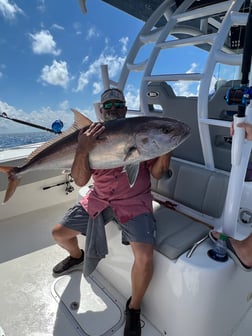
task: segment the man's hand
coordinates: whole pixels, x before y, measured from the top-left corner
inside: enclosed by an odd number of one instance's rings
[[[237,124],[238,127],[246,129],[245,130],[245,138],[251,141],[252,139],[252,124],[244,122]]]
[[[78,144],[74,159],[71,170],[71,174],[75,181],[78,186],[84,186],[89,180],[91,176],[91,170],[89,164],[89,152],[94,148],[96,144],[97,138],[106,128],[100,123],[92,123],[87,130],[84,129],[80,131],[78,139]]]
[[[78,141],[78,151],[82,151],[84,155],[85,153],[87,154],[95,147],[97,138],[105,129],[105,126],[101,123],[92,123],[87,130],[81,130],[79,134]]]
[[[152,176],[157,179],[160,179],[169,168],[170,164],[171,157],[172,153],[170,152],[168,153],[163,155],[157,158],[157,159],[153,165],[150,170]]]

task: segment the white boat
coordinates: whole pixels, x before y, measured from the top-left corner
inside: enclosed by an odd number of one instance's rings
[[[228,105],[225,97],[228,90],[232,94],[234,85],[241,84],[241,76],[223,84],[209,97],[209,89],[216,66],[229,65],[230,69],[241,66],[243,58],[242,38],[248,19],[250,1],[237,0],[231,1],[186,0],[182,1],[123,1],[111,0],[105,1],[143,20],[143,26],[130,50],[117,83],[110,80],[106,64],[102,68],[104,87],[115,86],[124,90],[130,73],[137,71],[141,74],[140,101],[139,111],[129,111],[129,114],[165,117],[169,116],[186,122],[191,128],[191,137],[174,151],[171,166],[172,174],[152,183],[154,212],[157,220],[157,235],[154,259],[154,274],[141,308],[142,336],[249,336],[252,328],[252,272],[245,272],[229,257],[226,262],[215,261],[209,255],[209,251],[214,247],[207,234],[212,227],[241,240],[251,233],[252,219],[252,186],[248,168],[251,150],[251,143],[244,141],[237,130],[231,145],[229,135],[230,124],[241,103]],[[130,272],[133,258],[130,247],[121,245],[120,231],[112,221],[106,227],[109,252],[89,278],[84,278],[81,267],[70,274],[55,278],[51,275],[53,266],[68,254],[53,242],[51,230],[67,209],[85,193],[88,187],[78,189],[69,175],[62,175],[60,171],[34,171],[25,176],[11,199],[0,208],[0,336],[58,336],[89,335],[94,336],[123,335],[125,303],[130,294]],[[188,46],[205,50],[207,56],[202,73],[168,73],[164,68],[160,74],[152,71],[164,51],[169,63],[169,51]],[[7,149],[0,152],[0,165],[18,166],[22,164],[34,146],[21,148]],[[197,98],[176,95],[175,84],[182,81],[193,81],[199,86]],[[0,199],[3,201],[7,185],[6,176],[0,174]],[[141,51],[146,45],[150,45],[148,58],[141,61]],[[250,101],[245,106],[247,120],[251,118],[252,109]],[[80,0],[81,8],[86,11],[85,0]],[[80,236],[80,244],[85,244],[84,238]]]

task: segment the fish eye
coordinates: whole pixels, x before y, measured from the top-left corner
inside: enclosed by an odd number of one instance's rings
[[[170,133],[172,129],[169,127],[162,127],[161,130],[163,134],[169,134]]]

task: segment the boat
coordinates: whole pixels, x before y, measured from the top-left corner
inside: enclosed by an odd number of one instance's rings
[[[234,136],[230,138],[230,124],[246,119],[250,121],[252,113],[250,67],[244,79],[243,67],[250,13],[250,1],[238,0],[228,1],[194,0],[145,0],[133,1],[103,0],[107,3],[143,21],[142,27],[129,51],[117,82],[110,79],[107,64],[101,67],[104,89],[113,86],[124,90],[130,75],[136,72],[140,77],[140,110],[129,110],[128,115],[171,117],[185,122],[191,129],[191,137],[173,151],[170,171],[160,181],[152,179],[153,206],[157,224],[157,231],[154,258],[154,275],[143,301],[141,309],[142,336],[249,336],[252,328],[252,272],[244,272],[230,256],[226,261],[213,259],[214,244],[207,235],[212,228],[241,240],[251,234],[252,220],[251,144],[237,127]],[[121,245],[120,231],[112,221],[105,227],[109,252],[90,276],[84,278],[82,267],[68,274],[55,278],[52,274],[52,267],[68,254],[53,241],[51,230],[67,209],[80,199],[90,186],[78,188],[69,173],[51,169],[46,171],[34,171],[26,175],[10,200],[1,206],[0,217],[0,336],[7,336],[94,336],[123,335],[125,316],[125,303],[130,294],[130,272],[133,259],[130,247]],[[203,51],[206,55],[203,70],[199,72],[172,73],[163,68],[158,73],[156,66],[160,57],[166,57],[169,65],[169,53],[181,49],[186,55],[187,47]],[[22,165],[27,157],[34,149],[34,145],[0,151],[0,165],[17,166]],[[216,84],[215,91],[209,92],[216,67],[229,66],[230,71],[239,68],[237,76],[232,79],[221,78]],[[196,96],[181,96],[176,91],[176,85],[181,82],[193,83],[199,88]],[[0,199],[3,201],[7,185],[6,176],[0,174]],[[88,7],[85,0],[79,0],[80,8],[88,16]],[[141,60],[141,50],[148,46],[149,56]],[[78,240],[83,247],[86,239],[81,236]],[[99,107],[95,105],[96,113],[99,118]],[[251,64],[251,53],[246,62]]]

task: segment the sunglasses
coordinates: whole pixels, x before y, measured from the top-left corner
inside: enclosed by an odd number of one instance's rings
[[[112,108],[113,105],[116,109],[120,109],[125,107],[125,103],[123,102],[107,102],[105,103],[104,103],[102,107],[103,107],[103,109],[107,110]]]

